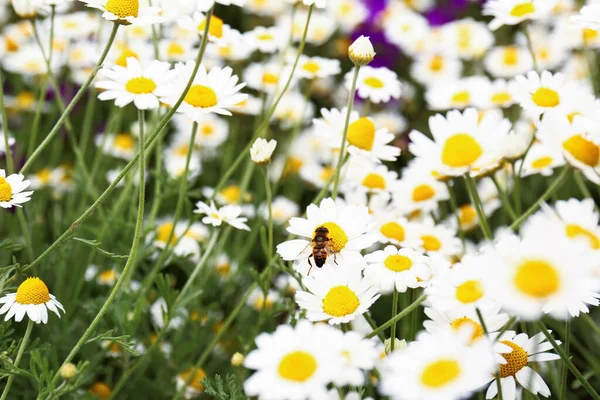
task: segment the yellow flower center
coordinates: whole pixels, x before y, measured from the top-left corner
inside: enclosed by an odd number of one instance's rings
[[[98,277],[98,278],[101,282],[105,283],[109,283],[113,282],[116,278],[116,271],[112,269],[101,272]]]
[[[263,83],[269,85],[275,85],[278,83],[279,79],[279,77],[273,73],[265,72],[263,75]]]
[[[435,191],[430,185],[425,184],[417,186],[413,189],[412,198],[413,202],[419,202],[428,200],[434,197],[436,192]]]
[[[303,69],[308,72],[313,74],[319,72],[321,68],[319,64],[310,60],[303,65]]]
[[[382,190],[386,188],[386,182],[384,178],[379,174],[374,173],[370,173],[362,180],[362,185],[370,189],[382,189]]]
[[[531,99],[537,106],[547,108],[557,107],[560,103],[560,96],[555,90],[543,87],[538,88],[532,95]]]
[[[256,309],[260,310],[264,309],[263,308],[268,310],[272,308],[273,304],[272,300],[269,298],[265,299],[262,295],[256,299],[254,303]]]
[[[588,166],[594,167],[597,166],[600,160],[600,147],[594,143],[580,135],[574,135],[562,144],[563,148],[573,157],[578,161]]]
[[[475,341],[480,338],[483,337],[484,333],[482,326],[478,323],[467,317],[462,317],[452,321],[451,326],[454,330],[459,330],[466,326],[470,327],[473,331],[470,341],[470,343],[476,342]]]
[[[376,77],[368,77],[364,79],[364,84],[365,84],[370,87],[376,89],[380,89],[384,87],[384,82],[380,79]]]
[[[224,21],[219,18],[213,15],[210,21],[209,31],[209,35],[219,38],[223,37],[223,33]],[[206,18],[197,26],[197,31],[202,34],[204,32],[206,25]]]
[[[578,225],[574,224],[570,224],[566,226],[566,233],[568,237],[573,239],[578,238],[584,237],[584,238],[588,239],[590,246],[594,249],[600,249],[600,238],[593,233],[586,229]]]
[[[444,58],[439,55],[436,55],[431,59],[429,67],[431,71],[436,72],[440,72],[444,67]]]
[[[439,360],[428,364],[421,374],[421,383],[429,388],[438,389],[447,385],[457,379],[461,373],[461,369],[459,364],[456,360],[448,359],[441,359]]]
[[[46,184],[50,181],[51,176],[52,172],[50,169],[46,168],[37,172],[35,175],[39,182],[45,185]],[[0,180],[2,179],[4,178],[0,178]],[[1,195],[0,198],[1,200]]]
[[[262,34],[257,36],[257,39],[261,41],[269,41],[274,39],[274,36],[270,34],[266,33],[264,33]]]
[[[536,169],[540,169],[545,168],[551,165],[553,161],[552,157],[548,156],[544,156],[533,161],[531,165],[532,167]]]
[[[598,31],[597,31],[593,29],[592,29],[587,28],[583,29],[582,34],[583,41],[587,44],[596,40],[598,36]]]
[[[284,175],[293,174],[297,174],[300,170],[304,163],[302,159],[298,157],[291,156],[287,158],[284,171]]]
[[[169,239],[170,236],[174,229],[174,224],[170,222],[167,222],[160,226],[157,230],[157,235],[156,240],[160,242],[166,243]],[[174,245],[177,241],[178,240],[177,235],[173,234],[171,238],[170,245]]]
[[[536,11],[535,6],[533,3],[529,2],[523,2],[525,3],[518,4],[513,7],[510,13],[511,16],[516,17],[523,17],[530,14],[534,13]]]
[[[110,397],[112,393],[110,387],[104,383],[100,382],[96,382],[91,386],[89,387],[88,391],[94,395],[97,396],[98,399],[102,400],[106,400]]]
[[[200,85],[193,85],[190,89],[188,93],[185,98],[185,102],[195,107],[202,108],[208,108],[213,107],[218,104],[218,100],[217,96],[215,92],[212,88],[206,86]]]
[[[125,150],[130,150],[134,148],[135,146],[135,141],[132,135],[125,133],[120,133],[122,134],[117,134],[114,139],[114,146],[117,148]]]
[[[18,51],[20,47],[18,43],[16,41],[9,37],[6,37],[5,40],[5,47],[7,52],[14,52]]]
[[[483,297],[484,293],[483,288],[479,280],[468,280],[456,287],[455,295],[456,299],[465,304],[473,303]]]
[[[442,244],[439,239],[432,235],[424,235],[420,237],[420,238],[422,242],[422,247],[427,251],[437,251],[441,249],[442,245]]]
[[[205,372],[202,368],[198,368],[194,371],[193,367],[179,374],[180,379],[184,381],[184,382],[188,380],[193,371],[194,374],[189,383],[188,387],[195,389],[197,391],[202,391],[205,387],[200,383],[206,376]]]
[[[216,271],[220,276],[225,277],[229,276],[231,269],[231,265],[228,263],[224,263],[216,266]]]
[[[139,9],[139,0],[108,0],[105,6],[105,10],[121,18],[132,17],[138,17]]]
[[[453,105],[459,106],[464,105],[462,106],[469,104],[471,97],[470,93],[467,91],[459,91],[452,96],[451,101]]]
[[[506,377],[513,376],[520,370],[528,365],[528,355],[526,351],[521,347],[514,343],[510,341],[501,341],[501,343],[506,345],[512,348],[512,352],[508,353],[501,353],[502,357],[508,362],[505,364],[500,364],[500,377],[504,378]]]
[[[200,133],[205,136],[211,136],[215,131],[214,127],[211,125],[204,125],[199,128]]]
[[[16,97],[17,103],[21,108],[25,108],[29,107],[34,104],[35,100],[35,97],[33,93],[28,91],[24,91],[19,93]]]
[[[567,113],[567,118],[571,124],[573,124],[575,117],[583,115],[580,112],[576,111],[568,114]]]
[[[144,77],[138,77],[129,80],[125,85],[125,89],[129,92],[135,94],[148,94],[153,92],[157,87],[156,83],[152,80],[148,78]]]
[[[126,62],[127,58],[132,57],[138,60],[139,60],[139,55],[130,49],[127,49],[123,50],[119,57],[116,59],[115,64],[120,66],[122,67],[126,67],[127,63]]]
[[[462,225],[469,225],[475,222],[477,218],[477,214],[476,211],[473,206],[469,205],[464,205],[460,207],[459,212],[459,218]]]
[[[319,226],[325,227],[329,232],[328,237],[331,241],[331,245],[332,249],[336,252],[340,252],[344,248],[348,241],[348,237],[342,228],[337,224],[333,222],[328,222]],[[316,233],[316,231],[313,235],[313,239]]]
[[[519,266],[514,277],[514,284],[520,291],[529,296],[542,299],[558,291],[560,287],[560,277],[555,267],[546,261],[540,260],[528,260]]]
[[[171,42],[168,47],[167,50],[167,54],[170,56],[174,56],[181,55],[185,54],[185,49],[179,44],[175,42]]]
[[[442,153],[442,162],[446,165],[457,168],[470,166],[479,159],[479,157],[484,153],[479,143],[471,136],[465,133],[459,133],[447,139],[444,145]]]
[[[12,188],[10,184],[8,183],[4,177],[0,177],[0,202],[9,202],[12,198]]]
[[[494,94],[493,94],[491,98],[491,102],[496,105],[501,105],[511,101],[512,97],[509,92],[499,92]]]
[[[231,185],[221,190],[220,195],[229,203],[234,204],[239,202],[242,194],[241,189],[238,185]]]
[[[354,122],[349,126],[347,135],[347,139],[350,144],[360,149],[370,151],[373,146],[375,138],[376,129],[375,125],[369,118],[363,117]]]
[[[301,351],[295,351],[285,355],[279,363],[278,370],[279,377],[296,382],[303,382],[311,378],[317,369],[318,364],[314,356],[307,352]]]
[[[390,270],[395,272],[399,272],[407,270],[411,268],[413,264],[411,259],[405,256],[401,255],[391,255],[386,258],[384,262],[385,267]]]
[[[320,177],[320,178],[323,182],[327,182],[332,178],[335,173],[335,168],[329,167],[324,167],[321,172]]]
[[[397,240],[397,241],[401,242],[405,240],[405,231],[403,227],[399,224],[395,222],[389,222],[381,225],[380,231],[384,236],[388,238]]]
[[[510,66],[514,66],[518,64],[519,58],[519,52],[516,46],[509,46],[504,49],[503,60],[504,64]]]
[[[31,277],[27,279],[18,287],[15,301],[20,304],[27,305],[31,304],[35,305],[44,304],[51,300],[48,288],[42,280],[36,277]]]
[[[351,314],[356,311],[360,304],[358,297],[353,291],[346,286],[337,286],[332,288],[331,288],[323,300],[323,310],[329,315],[337,317],[345,316]]]

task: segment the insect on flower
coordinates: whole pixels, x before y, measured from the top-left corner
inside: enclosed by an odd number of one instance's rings
[[[332,256],[335,264],[337,265],[337,257],[341,256],[335,245],[328,228],[324,226],[320,226],[316,228],[312,239],[302,252],[297,256],[294,264],[296,265],[307,259],[310,266],[308,273],[309,276],[313,265],[310,259],[312,257],[317,267],[321,269],[326,262],[328,257]]]

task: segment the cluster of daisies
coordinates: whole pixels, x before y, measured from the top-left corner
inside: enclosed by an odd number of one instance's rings
[[[545,363],[567,358],[557,337],[542,321],[563,322],[587,314],[600,303],[600,210],[586,187],[600,183],[600,105],[594,85],[594,72],[587,60],[600,45],[600,6],[592,1],[580,10],[575,0],[489,0],[481,6],[481,19],[465,18],[434,27],[424,15],[436,5],[436,1],[387,1],[384,11],[371,21],[366,3],[359,0],[61,0],[11,0],[14,19],[5,18],[8,1],[0,0],[0,61],[3,71],[24,79],[3,101],[7,117],[0,127],[0,154],[25,159],[35,156],[36,125],[23,145],[7,127],[24,127],[30,115],[52,115],[51,97],[63,101],[58,85],[53,96],[37,95],[38,81],[50,86],[56,77],[88,90],[90,100],[110,106],[111,114],[100,127],[84,123],[79,142],[97,149],[90,160],[91,174],[116,188],[117,199],[107,221],[117,220],[128,205],[130,191],[151,181],[157,188],[151,211],[141,208],[144,229],[139,258],[155,266],[148,275],[129,277],[115,262],[86,264],[80,284],[119,288],[125,277],[127,293],[139,299],[125,319],[136,324],[144,317],[154,332],[150,338],[133,338],[129,345],[142,358],[156,342],[171,367],[187,323],[207,329],[214,321],[215,349],[200,357],[231,355],[246,395],[264,399],[357,399],[381,396],[407,400],[467,398],[478,391],[488,399],[520,400],[525,392],[549,398]],[[265,249],[269,281],[249,291],[240,306],[259,315],[257,326],[270,319],[281,323],[271,332],[256,333],[242,344],[219,339],[233,323],[223,311],[201,310],[194,296],[178,301],[152,293],[153,279],[171,262],[193,271],[180,293],[187,294],[206,264],[220,286],[235,293],[255,241]],[[74,197],[80,165],[52,156],[52,164],[26,174],[0,168],[0,207],[10,209],[36,199],[33,191],[47,191],[55,203]],[[19,322],[42,323],[66,310],[39,277],[29,277],[0,299],[0,315]],[[370,39],[361,35],[352,45],[348,38],[363,24],[369,24],[405,55],[404,75],[389,67],[369,65],[376,55]],[[189,399],[203,394],[202,380],[221,372],[199,365],[177,365],[172,390]],[[549,189],[527,212],[522,206],[523,179],[537,176]],[[160,145],[153,154],[152,171],[136,173],[135,161],[153,129]],[[216,174],[228,177],[244,158],[249,160],[239,183],[229,178],[214,187],[202,179],[221,161],[226,166]],[[583,196],[546,203],[568,176],[578,183]],[[103,341],[105,357],[126,360],[122,341]],[[113,389],[99,380],[86,389],[97,398],[108,399]],[[176,208],[162,215],[160,200],[179,192]],[[243,31],[227,24],[235,12],[244,15]],[[382,303],[391,298],[392,312],[387,323],[381,316]],[[253,188],[254,171],[264,173],[265,187]],[[507,26],[515,26],[508,41],[496,37]],[[249,136],[251,141],[239,156],[234,149]],[[74,373],[67,362],[59,372],[64,379]],[[307,208],[305,192],[320,193]],[[99,241],[110,234],[106,224],[100,228]],[[591,398],[598,398],[594,389],[584,385]],[[502,221],[493,231],[488,220]],[[95,198],[93,178],[88,197]],[[425,124],[413,124],[417,114]],[[133,169],[124,180],[123,169]]]

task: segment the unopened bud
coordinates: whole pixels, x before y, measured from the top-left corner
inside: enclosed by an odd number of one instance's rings
[[[231,361],[231,365],[235,367],[239,367],[242,366],[243,363],[245,358],[241,353],[237,352],[232,356]]]
[[[407,343],[406,340],[401,340],[397,338],[395,338],[394,349],[394,351],[407,347]],[[391,345],[391,338],[385,340],[385,350],[386,354],[390,354],[392,352]]]
[[[357,66],[361,66],[368,65],[374,58],[376,54],[372,44],[368,37],[360,36],[349,48],[348,52],[350,60]]]
[[[60,368],[60,375],[63,379],[68,380],[70,380],[74,378],[77,374],[77,368],[74,364],[70,363],[67,363]]]

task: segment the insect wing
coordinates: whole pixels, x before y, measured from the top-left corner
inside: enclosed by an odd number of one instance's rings
[[[294,267],[296,267],[303,263],[305,263],[307,259],[311,256],[312,252],[313,244],[312,242],[309,242],[305,248],[297,255],[294,261]]]
[[[335,252],[330,246],[326,246],[326,250],[328,255],[327,258],[327,262],[337,265],[341,264],[344,260],[342,254],[339,252]]]

